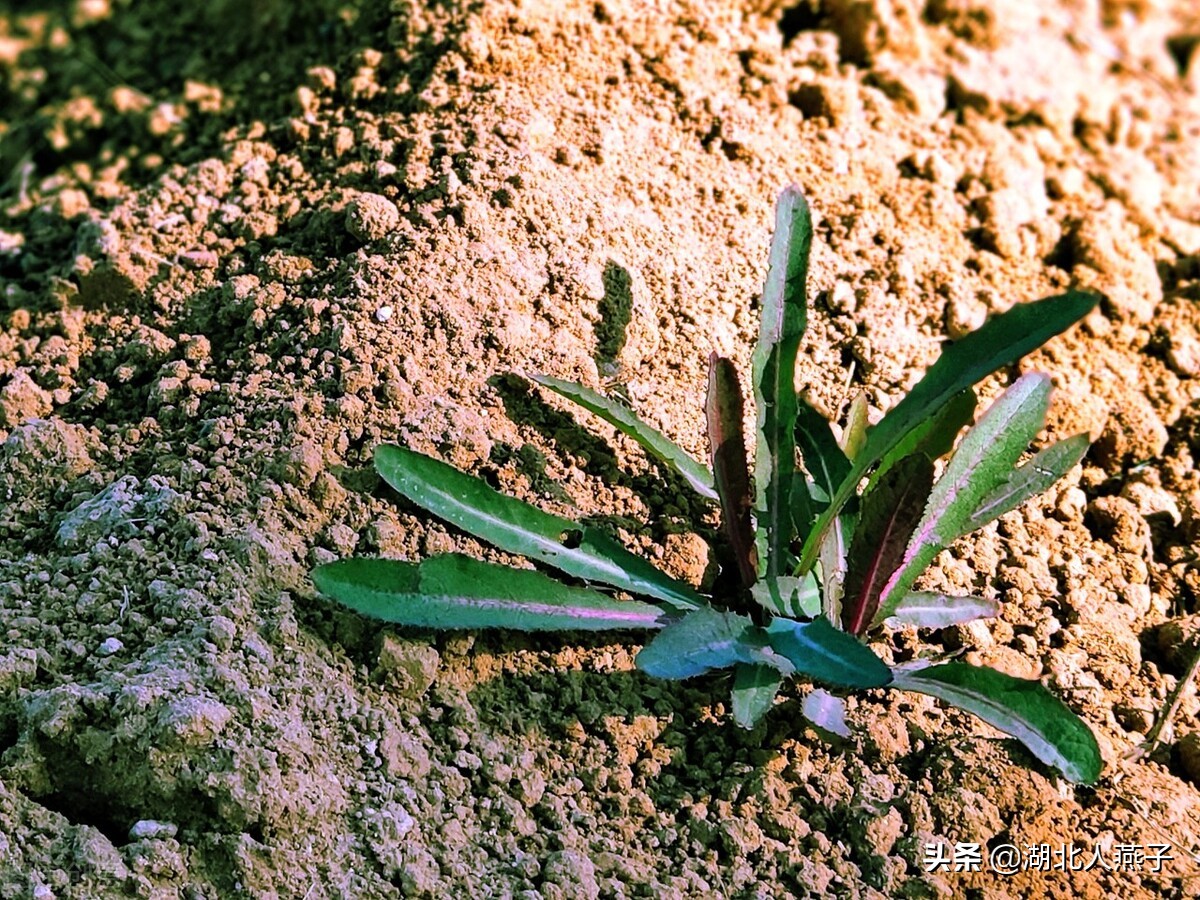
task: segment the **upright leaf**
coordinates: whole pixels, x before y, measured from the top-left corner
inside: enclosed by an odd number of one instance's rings
[[[813,228],[809,208],[798,188],[793,186],[783,190],[777,205],[775,231],[772,238],[768,273],[762,296],[759,337],[753,356],[753,377],[757,416],[757,437],[755,468],[758,555],[770,576],[782,575],[788,567],[788,548],[793,536],[792,483],[794,476],[794,448],[793,425],[796,413],[795,366],[798,350],[807,323],[806,283]]]
[[[779,669],[771,665],[740,663],[736,665],[731,697],[734,720],[741,728],[750,729],[771,709],[783,680],[783,676]]]
[[[952,396],[937,414],[922,422],[881,459],[878,467],[869,479],[871,484],[878,482],[896,463],[920,451],[931,460],[936,460],[951,450],[958,435],[964,426],[970,423],[975,413],[977,397],[973,389],[968,389]]]
[[[802,398],[796,398],[795,438],[801,460],[815,485],[824,496],[825,503],[831,500],[850,472],[851,463],[838,444],[827,420]]]
[[[774,618],[766,629],[771,647],[794,666],[797,673],[832,685],[853,688],[869,688],[883,686],[892,679],[891,671],[869,648],[845,632],[837,630],[824,616],[804,623],[784,618]]]
[[[844,504],[853,496],[862,477],[923,422],[935,415],[949,399],[999,369],[1016,361],[1085,316],[1098,302],[1098,295],[1074,291],[1015,307],[987,321],[981,328],[948,347],[916,386],[868,432],[866,443],[830,506],[820,515],[806,539],[800,561],[800,571],[807,571],[815,562],[823,535]]]
[[[868,413],[869,407],[866,391],[859,391],[851,401],[847,414],[847,419],[841,443],[842,450],[847,458],[852,461],[859,455],[865,443],[867,429],[869,425]]]
[[[568,399],[604,420],[635,441],[652,456],[680,476],[700,495],[709,499],[717,499],[712,473],[659,431],[642,420],[627,407],[577,383],[543,375],[532,375],[530,379]]]
[[[986,496],[1006,479],[1015,462],[1044,424],[1051,386],[1048,376],[1032,373],[1019,379],[1002,394],[965,436],[929,496],[924,513],[913,534],[900,564],[888,579],[880,606],[882,616],[890,615],[894,606],[939,552],[971,529],[972,515]]]
[[[832,624],[842,620],[842,604],[849,552],[857,525],[857,513],[852,511],[855,504],[849,502],[827,530],[819,551],[822,587],[823,613]]]
[[[873,623],[887,578],[899,567],[909,540],[920,519],[933,481],[934,471],[932,462],[924,453],[918,452],[895,466],[872,488],[863,495],[858,525],[850,550],[842,604],[842,628],[854,635],[860,635]]]
[[[747,454],[742,430],[744,409],[743,399],[735,365],[729,360],[714,353],[710,354],[706,414],[711,458],[724,526],[735,556],[743,584],[747,587],[753,585],[757,577],[757,564]]]
[[[540,560],[578,578],[606,584],[634,593],[654,597],[680,610],[695,609],[703,601],[691,587],[668,576],[597,529],[549,514],[531,505],[499,493],[481,481],[438,460],[397,445],[379,445],[374,454],[376,469],[386,482],[411,501],[469,533],[505,551]]]
[[[717,610],[711,607],[701,607],[666,627],[638,653],[635,662],[639,669],[651,676],[672,680],[690,678],[715,669],[727,668],[739,663],[756,665],[763,664],[784,667],[789,674],[792,667],[769,648],[763,631],[746,616]]]
[[[405,626],[438,629],[506,628],[527,631],[558,630],[593,630],[664,627],[668,619],[661,608],[636,600],[620,601],[592,590],[564,585],[538,572],[490,564],[457,553],[432,557],[418,564],[379,558],[350,558],[319,566],[312,573],[313,582],[321,593],[364,615]]]
[[[928,694],[974,714],[1002,732],[1021,741],[1039,761],[1060,770],[1070,781],[1092,785],[1100,775],[1102,759],[1095,737],[1085,724],[1066,706],[1038,682],[1018,679],[988,668],[978,667],[959,662],[949,662],[909,673],[898,673],[891,687]]]
[[[1028,462],[1010,472],[1005,480],[982,499],[966,524],[966,534],[976,530],[1019,506],[1032,497],[1044,492],[1081,461],[1089,446],[1088,434],[1083,433],[1056,443],[1034,455]]]

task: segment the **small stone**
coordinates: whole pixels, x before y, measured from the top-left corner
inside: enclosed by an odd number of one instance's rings
[[[387,322],[392,316],[395,308],[389,305],[384,305],[377,310],[375,314],[375,319],[381,323]]]
[[[1200,373],[1200,344],[1193,338],[1187,335],[1172,335],[1170,347],[1167,352],[1167,361],[1169,365],[1179,376],[1191,378]]]
[[[945,322],[948,336],[953,340],[958,340],[982,326],[987,316],[987,308],[981,301],[964,293],[957,293],[946,305]]]
[[[399,695],[412,699],[420,698],[435,681],[440,658],[437,650],[425,643],[404,640],[386,632],[381,638],[377,661],[379,675],[388,680]]]
[[[385,237],[398,227],[400,220],[400,212],[396,205],[386,197],[372,193],[363,193],[354,198],[348,206],[346,216],[346,227],[350,233],[361,240],[368,242],[379,240]]]
[[[1195,784],[1200,785],[1200,732],[1192,731],[1180,738],[1177,744],[1177,748],[1181,765],[1185,775]]]
[[[178,831],[178,826],[172,823],[153,820],[139,820],[130,828],[129,836],[132,841],[147,840],[157,840],[174,838]]]

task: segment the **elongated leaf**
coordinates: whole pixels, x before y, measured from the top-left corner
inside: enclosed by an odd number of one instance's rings
[[[376,469],[384,480],[405,497],[452,524],[508,552],[520,554],[544,562],[573,576],[660,599],[680,610],[694,609],[704,602],[691,587],[668,576],[600,531],[547,513],[531,505],[501,494],[482,482],[438,460],[396,445],[379,445],[374,454]]]
[[[797,672],[815,680],[839,686],[858,688],[880,687],[891,680],[891,671],[869,648],[850,635],[833,627],[823,616],[806,622],[800,622],[784,618],[774,618],[766,630],[771,647],[792,664]]]
[[[972,532],[1019,506],[1032,497],[1044,492],[1081,461],[1089,446],[1088,434],[1083,433],[1056,443],[1034,455],[1030,460],[1010,473],[1006,480],[984,497],[966,524],[966,533]]]
[[[727,668],[739,663],[776,665],[791,671],[787,661],[774,654],[768,646],[763,630],[755,625],[747,616],[717,610],[710,607],[703,607],[689,613],[666,627],[638,654],[635,661],[638,668],[652,677],[675,680],[693,677],[715,669]]]
[[[1021,741],[1039,761],[1060,770],[1072,782],[1091,784],[1098,779],[1102,766],[1102,758],[1095,738],[1087,726],[1065,705],[1038,682],[1018,679],[988,668],[978,667],[959,662],[950,662],[909,673],[897,675],[892,687],[928,694],[974,714],[1002,732]]]
[[[847,419],[841,443],[841,447],[846,457],[852,461],[860,454],[865,443],[867,429],[869,425],[868,413],[869,407],[866,391],[859,391],[851,402],[847,414]]]
[[[973,389],[968,389],[952,396],[937,414],[922,422],[885,455],[871,477],[868,488],[879,481],[894,465],[918,451],[923,453],[931,460],[935,460],[949,452],[962,428],[971,422],[976,409],[977,397]]]
[[[627,407],[577,383],[543,375],[532,375],[529,379],[568,399],[604,420],[635,441],[653,457],[679,475],[701,496],[712,500],[717,497],[712,473],[659,431],[642,420]]]
[[[734,720],[741,728],[750,729],[772,708],[783,679],[782,673],[773,666],[761,664],[750,664],[740,663],[736,665],[731,697]]]
[[[566,586],[538,572],[490,564],[457,554],[435,556],[417,564],[378,558],[351,558],[316,567],[311,578],[321,593],[362,614],[393,623],[415,627],[442,629],[506,628],[527,631],[558,630],[595,630],[637,628],[662,628],[668,621],[663,609],[636,600],[621,601],[588,589]]]
[[[751,506],[752,502],[745,442],[742,431],[744,404],[736,369],[733,362],[714,353],[710,354],[706,413],[711,459],[725,530],[731,544],[744,587],[752,586],[757,578],[757,564]]]
[[[971,530],[971,516],[985,497],[1006,479],[1014,464],[1044,423],[1051,387],[1048,376],[1032,373],[1019,379],[1002,394],[965,436],[930,494],[923,516],[912,536],[900,565],[889,578],[884,589],[880,610],[883,617],[890,615],[897,602],[940,551]]]
[[[812,618],[821,612],[821,594],[816,577],[811,572],[800,578],[785,576],[762,579],[752,587],[751,594],[757,603],[772,614],[793,618]]]
[[[935,592],[909,592],[901,598],[885,622],[892,628],[908,625],[920,628],[944,628],[982,618],[990,618],[999,614],[999,602],[976,596],[950,596]]]
[[[827,420],[802,398],[796,398],[795,438],[804,467],[823,496],[826,504],[831,500],[851,470],[851,463],[840,448]]]
[[[818,506],[824,507],[827,503],[817,501],[812,494],[820,491],[805,477],[803,472],[797,472],[792,482],[792,505],[793,527],[797,535],[804,535],[808,533],[818,513]]]
[[[842,604],[849,553],[857,523],[857,513],[852,511],[854,504],[848,503],[826,532],[819,551],[822,586],[823,613],[832,624],[842,621]]]
[[[755,471],[758,555],[769,576],[781,575],[789,568],[788,549],[793,536],[792,483],[794,476],[795,363],[807,320],[806,283],[813,228],[809,208],[798,187],[785,188],[778,201],[767,276],[762,298],[759,338],[753,355],[753,377],[757,416]]]
[[[934,476],[933,464],[925,454],[918,451],[892,468],[862,499],[859,523],[850,549],[841,612],[843,629],[854,635],[862,634],[873,622],[887,579],[900,565],[910,538],[921,518]]]
[[[807,571],[815,563],[823,534],[843,505],[853,496],[862,477],[923,422],[936,415],[950,398],[1035,349],[1085,316],[1098,302],[1098,295],[1075,291],[1018,306],[992,318],[979,329],[948,347],[916,386],[868,432],[866,443],[830,506],[820,515],[806,539],[800,561],[800,571]]]
[[[814,688],[805,697],[802,704],[802,713],[811,723],[820,729],[845,739],[850,738],[850,732],[845,722],[845,704],[844,700],[820,688]]]

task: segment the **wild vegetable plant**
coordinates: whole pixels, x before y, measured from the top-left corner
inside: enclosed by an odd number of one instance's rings
[[[812,228],[807,202],[794,186],[780,196],[753,362],[753,389],[758,419],[752,476],[743,435],[743,394],[731,360],[710,356],[706,409],[710,465],[702,465],[623,405],[576,383],[543,376],[532,379],[610,423],[683,479],[701,497],[719,503],[724,532],[736,562],[737,584],[706,597],[627,550],[599,529],[543,512],[431,457],[394,445],[377,446],[373,462],[384,480],[407,499],[480,539],[568,575],[577,583],[566,584],[536,570],[493,565],[461,554],[438,555],[418,563],[356,557],[320,566],[312,574],[319,591],[345,606],[384,621],[420,628],[554,630],[644,629],[657,632],[636,656],[636,667],[655,678],[680,679],[732,668],[732,712],[738,724],[751,728],[772,706],[784,680],[799,676],[840,692],[881,687],[920,692],[958,706],[1022,742],[1037,758],[1076,782],[1095,782],[1102,766],[1097,744],[1088,727],[1042,685],[956,660],[887,666],[863,639],[886,623],[939,628],[998,613],[996,601],[912,589],[939,551],[1050,487],[1081,460],[1088,446],[1086,435],[1071,437],[1018,462],[1044,424],[1051,388],[1049,377],[1034,373],[1017,378],[954,443],[976,413],[975,384],[1046,342],[1091,311],[1097,298],[1077,291],[1014,307],[947,348],[916,386],[874,425],[868,425],[865,400],[853,402],[840,442],[828,422],[795,389],[794,372],[807,317],[806,284]],[[841,697],[817,687],[804,700],[803,713],[825,730],[845,734]],[[950,455],[939,476],[936,460]]]

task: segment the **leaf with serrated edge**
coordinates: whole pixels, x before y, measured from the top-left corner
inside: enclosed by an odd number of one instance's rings
[[[845,705],[844,700],[820,688],[814,688],[805,697],[802,703],[802,713],[811,723],[820,729],[845,739],[850,738],[850,732],[845,722]]]
[[[742,431],[744,406],[740,385],[734,363],[714,353],[710,355],[707,395],[705,408],[712,466],[721,507],[723,524],[735,557],[743,585],[749,588],[757,578],[757,566],[748,460]]]
[[[966,434],[930,494],[924,513],[913,534],[900,564],[889,578],[883,590],[879,609],[882,618],[890,615],[894,606],[939,552],[970,530],[971,516],[983,498],[1006,479],[1014,464],[1044,423],[1051,387],[1049,377],[1039,373],[1031,373],[1020,378],[1001,395]]]
[[[973,389],[969,389],[952,396],[937,414],[917,426],[892,450],[885,455],[869,480],[868,490],[882,478],[895,464],[919,451],[923,452],[930,460],[935,460],[949,452],[963,427],[971,422],[977,405],[977,397]]]
[[[577,383],[544,375],[531,375],[530,380],[557,393],[599,417],[638,443],[646,452],[680,476],[700,495],[708,499],[717,499],[712,473],[664,435],[641,419],[627,407]]]
[[[1081,461],[1089,446],[1088,434],[1083,433],[1056,443],[1034,455],[1029,461],[1012,471],[1006,480],[984,497],[972,514],[965,528],[967,533],[977,530],[1002,515],[1018,507],[1027,500],[1046,491]]]
[[[870,688],[885,685],[891,680],[891,671],[869,648],[850,635],[837,629],[824,616],[804,623],[784,618],[774,618],[766,630],[771,647],[793,665],[798,673],[815,680],[838,686],[857,688]]]
[[[802,577],[781,576],[774,579],[768,578],[762,579],[751,588],[751,595],[756,602],[770,613],[791,618],[812,618],[821,612],[821,595],[817,580],[812,572]]]
[[[755,471],[758,557],[770,576],[782,575],[788,567],[794,525],[791,505],[794,474],[795,363],[807,320],[806,283],[813,228],[808,206],[798,187],[790,186],[781,193],[776,210],[776,225],[771,244],[768,272],[762,296],[759,337],[752,357],[754,394],[757,408]]]
[[[827,420],[801,397],[796,400],[795,438],[803,465],[816,485],[828,499],[833,497],[851,469],[851,464],[839,446]]]
[[[772,653],[761,628],[757,627],[747,616],[717,610],[711,607],[702,607],[671,623],[637,654],[635,663],[640,670],[654,677],[674,680],[694,677],[714,669],[727,668],[738,663],[774,665],[791,668],[786,661]]]
[[[919,628],[944,628],[973,621],[977,619],[994,617],[999,614],[999,605],[997,601],[975,596],[951,596],[935,592],[909,592],[902,597],[885,621],[889,627],[896,628],[908,625]]]
[[[921,517],[934,477],[933,463],[924,453],[918,452],[899,463],[862,497],[858,526],[849,551],[841,614],[842,628],[852,634],[862,634],[874,620],[886,581],[903,560],[906,547]]]
[[[1038,682],[1018,679],[988,668],[972,666],[961,662],[948,662],[913,672],[897,673],[892,688],[925,693],[972,713],[999,730],[1023,743],[1033,755],[1045,764],[1060,770],[1070,781],[1092,785],[1099,776],[1102,766],[1100,750],[1090,729],[1065,705]]]
[[[495,491],[485,483],[438,460],[398,445],[378,445],[374,455],[376,469],[386,482],[411,501],[469,533],[506,551],[542,561],[576,577],[659,599],[681,611],[697,608],[704,601],[691,587],[668,576],[597,529],[581,525]]]
[[[738,663],[735,668],[731,699],[732,711],[735,722],[742,728],[751,729],[772,708],[783,678],[782,673],[771,665]]]
[[[637,600],[617,600],[593,590],[565,585],[541,573],[482,562],[463,555],[449,554],[430,558],[418,564],[378,558],[351,558],[316,567],[311,576],[320,593],[363,615],[406,626],[437,629],[506,628],[527,631],[560,630],[604,630],[631,628],[661,628],[668,623],[663,609]]]
[[[855,493],[861,478],[916,427],[937,413],[950,398],[1040,346],[1082,318],[1096,306],[1098,295],[1070,290],[1065,294],[1015,306],[985,323],[981,328],[948,347],[916,386],[868,432],[866,443],[830,506],[821,513],[805,541],[799,564],[800,571],[808,571],[815,563],[823,535],[841,508]]]

